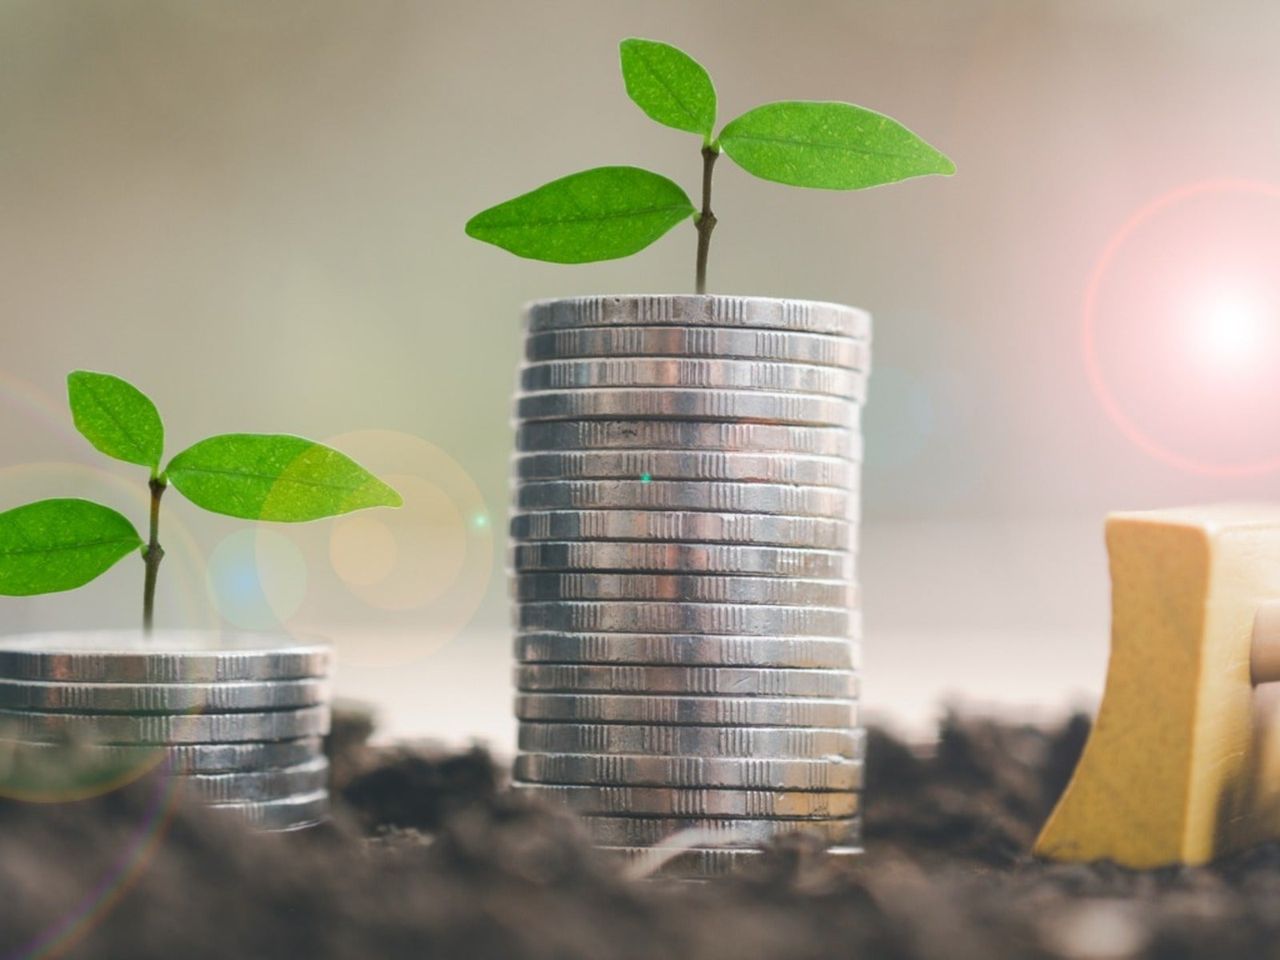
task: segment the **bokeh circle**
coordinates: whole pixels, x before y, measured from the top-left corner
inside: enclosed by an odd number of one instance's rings
[[[313,524],[260,526],[256,529],[257,567],[265,572],[282,552],[280,539],[285,539],[309,564],[301,597],[290,594],[287,574],[274,588],[264,578],[259,594],[277,627],[291,633],[322,635],[336,642],[341,662],[369,665],[395,665],[419,661],[449,643],[470,623],[487,596],[495,565],[494,525],[488,504],[470,473],[445,450],[421,438],[399,431],[373,428],[325,438],[324,442],[348,455],[395,488],[405,501],[399,509],[371,509]]]

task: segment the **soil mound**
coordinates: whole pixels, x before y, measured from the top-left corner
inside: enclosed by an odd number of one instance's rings
[[[1280,849],[1269,845],[1210,868],[1133,872],[1110,866],[1039,865],[1026,856],[1036,831],[1063,786],[1087,735],[1088,720],[1075,716],[1055,730],[956,716],[944,721],[936,747],[924,754],[876,729],[869,738],[864,858],[831,862],[801,837],[786,838],[741,878],[704,884],[627,881],[591,848],[573,817],[512,794],[486,752],[448,754],[423,746],[370,749],[367,718],[346,717],[331,740],[338,814],[332,826],[291,835],[261,837],[208,814],[150,775],[102,796],[70,803],[0,802],[0,958],[60,956],[138,960],[182,958],[529,958],[808,958],[831,957],[958,960],[1004,958],[1211,958],[1273,955],[1280,930]]]

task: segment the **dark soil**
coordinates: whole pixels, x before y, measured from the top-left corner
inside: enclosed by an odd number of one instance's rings
[[[363,745],[369,725],[357,717],[341,725],[333,741],[339,814],[333,826],[286,836],[256,836],[181,802],[166,814],[162,781],[149,777],[95,800],[57,804],[0,802],[0,958],[60,955],[125,960],[160,958],[504,958],[861,958],[958,960],[1004,958],[1204,958],[1280,956],[1280,847],[1265,846],[1212,868],[1130,872],[1110,866],[1045,865],[1028,860],[1027,850],[1080,752],[1089,724],[1078,716],[1054,731],[953,716],[927,757],[874,729],[869,740],[864,858],[830,861],[801,837],[787,838],[741,878],[704,884],[627,881],[591,848],[573,818],[512,795],[484,751],[445,756],[425,748],[378,751]]]

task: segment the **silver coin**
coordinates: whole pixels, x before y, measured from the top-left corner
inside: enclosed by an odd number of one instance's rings
[[[245,772],[233,772],[214,774],[189,774],[180,776],[180,784],[183,789],[207,803],[218,803],[277,800],[328,789],[329,761],[321,757],[296,766]]]
[[[515,508],[526,511],[588,509],[717,511],[756,514],[848,518],[856,508],[857,498],[853,491],[821,487],[758,483],[644,480],[635,479],[601,480],[561,480],[525,482],[516,486]]]
[[[179,713],[188,711],[223,712],[284,709],[321,704],[329,699],[329,682],[323,679],[213,683],[164,683],[160,684],[92,683],[0,679],[0,708],[15,710],[37,710],[55,712],[146,714],[153,713]]]
[[[672,841],[694,841],[697,847],[717,849],[756,848],[766,845],[781,836],[796,833],[816,835],[829,844],[852,845],[861,842],[861,819],[857,817],[823,820],[759,819],[712,818],[702,819],[657,817],[587,816],[582,821],[596,844],[611,847],[656,847]]]
[[[833,698],[858,698],[859,678],[855,672],[821,669],[773,669],[725,667],[621,666],[570,664],[519,664],[515,669],[516,689],[526,692],[672,694],[689,694],[711,696],[739,696]]]
[[[555,541],[514,544],[511,551],[512,566],[515,571],[634,571],[753,575],[838,580],[852,580],[854,573],[854,556],[849,552],[830,550],[810,550],[761,546],[682,543],[592,542]]]
[[[826,758],[815,760],[715,757],[522,753],[516,757],[514,771],[515,780],[549,783],[665,786],[686,788],[707,787],[767,790],[856,790],[863,786],[863,762]]]
[[[173,744],[169,745],[142,745],[36,742],[0,740],[0,759],[11,750],[42,752],[72,751],[90,767],[108,767],[130,769],[163,764],[176,773],[217,773],[251,771],[279,767],[289,767],[313,761],[323,754],[323,742],[318,736],[270,742]]]
[[[653,388],[617,388],[523,394],[516,398],[516,416],[519,421],[598,419],[682,419],[754,422],[854,428],[860,423],[859,406],[850,400],[811,394]]]
[[[813,792],[689,789],[647,787],[516,783],[514,788],[544,799],[561,803],[582,814],[637,816],[779,818],[810,819],[849,818],[860,811],[859,795],[853,792]]]
[[[513,472],[517,481],[610,479],[656,482],[672,480],[715,481],[751,483],[776,483],[834,488],[848,492],[858,485],[858,469],[851,461],[836,457],[813,457],[794,454],[759,454],[747,452],[620,450],[599,450],[524,454],[513,461]]]
[[[839,757],[861,761],[865,751],[865,733],[859,729],[840,729],[682,726],[677,725],[536,723],[522,723],[518,729],[518,746],[523,751],[542,753],[633,754],[652,756],[715,756],[719,757],[821,759]]]
[[[603,388],[691,388],[715,390],[754,390],[784,393],[820,394],[860,400],[865,398],[865,375],[855,371],[818,365],[718,359],[648,358],[621,357],[604,359],[554,360],[524,365],[519,374],[520,389],[535,392]]]
[[[718,423],[697,421],[620,419],[604,421],[537,422],[517,425],[516,448],[521,451],[642,450],[676,450],[765,453],[769,452],[838,457],[857,462],[862,460],[863,446],[861,432],[840,427],[813,427],[756,423]]]
[[[149,637],[136,630],[28,634],[0,638],[0,675],[10,679],[92,683],[105,682],[139,683],[220,682],[302,679],[328,676],[332,669],[333,653],[330,644],[321,641],[263,634],[208,631],[159,631]]]
[[[121,715],[37,712],[0,710],[0,737],[7,736],[26,740],[81,739],[99,743],[147,744],[233,742],[284,740],[325,735],[329,732],[330,710],[326,705],[288,710],[248,713]]]
[[[628,847],[602,847],[598,847],[605,855],[613,857],[627,866],[629,874],[640,878],[655,879],[704,880],[732,875],[763,855],[763,851],[742,849],[687,848],[677,852],[660,848]],[[860,856],[863,852],[860,846],[830,847],[825,853],[829,857]]]
[[[857,603],[857,588],[850,582],[752,576],[740,577],[699,574],[657,574],[550,572],[516,573],[513,586],[516,599],[522,603],[561,600],[611,600],[668,601],[694,604],[707,603],[725,603],[754,605],[835,607]]]
[[[330,807],[329,795],[327,789],[268,801],[239,801],[209,805],[205,808],[220,815],[231,817],[256,828],[267,831],[288,831],[316,825],[328,818]]]
[[[525,359],[535,361],[595,357],[639,357],[643,356],[733,358],[809,363],[865,371],[869,366],[869,344],[840,336],[772,330],[713,327],[641,326],[617,326],[558,330],[528,335],[525,340]]]
[[[509,524],[513,539],[532,541],[614,541],[708,542],[730,544],[768,545],[835,550],[847,550],[855,541],[855,525],[847,520],[818,517],[794,517],[760,514],[642,510],[567,510],[514,515]]]
[[[663,634],[536,632],[516,635],[514,646],[517,661],[536,663],[735,666],[754,667],[856,669],[860,660],[858,643],[846,638],[796,637],[751,637]]]
[[[865,339],[870,336],[870,315],[856,308],[825,302],[699,294],[695,295],[612,295],[536,301],[526,308],[527,329],[532,333],[549,330],[617,326],[699,326],[773,329],[826,334]]]
[[[523,693],[515,696],[515,714],[519,720],[577,723],[669,724],[678,725],[797,727],[855,727],[858,722],[858,703],[852,700],[792,698],[667,696],[632,695]]]
[[[735,636],[808,636],[831,637],[850,636],[861,626],[855,612],[845,608],[750,606],[734,604],[709,604],[603,601],[559,601],[519,604],[515,611],[516,626],[522,630],[545,630],[578,632],[705,633]]]

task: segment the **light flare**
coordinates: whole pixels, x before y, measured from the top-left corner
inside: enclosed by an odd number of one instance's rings
[[[1085,374],[1103,410],[1124,437],[1148,455],[1184,472],[1215,477],[1256,477],[1280,470],[1280,452],[1275,451],[1276,424],[1280,419],[1280,286],[1277,281],[1280,263],[1280,185],[1264,181],[1225,178],[1193,182],[1168,191],[1139,208],[1110,237],[1094,265],[1083,296],[1082,341]]]
[[[1280,371],[1277,361],[1278,334],[1276,309],[1261,296],[1253,291],[1237,289],[1212,289],[1199,297],[1188,326],[1188,344],[1195,359],[1208,373],[1225,377],[1254,373],[1261,370]]]

